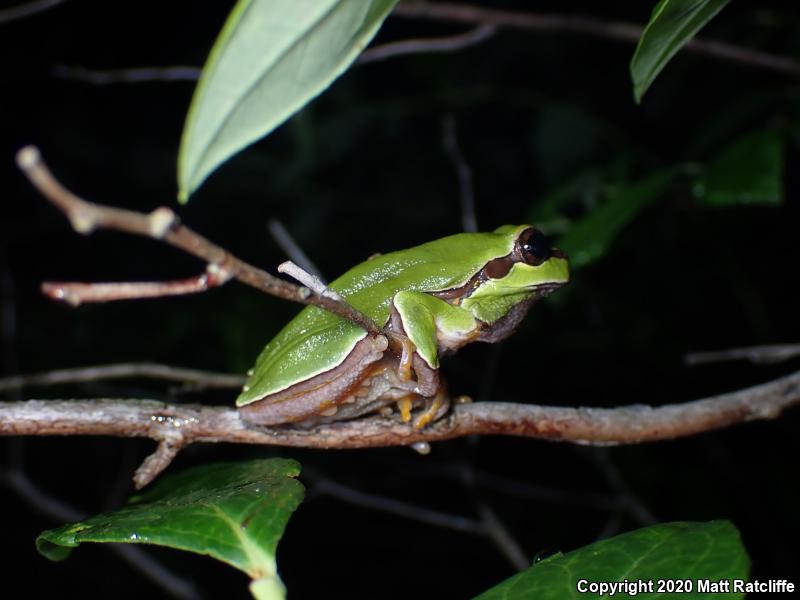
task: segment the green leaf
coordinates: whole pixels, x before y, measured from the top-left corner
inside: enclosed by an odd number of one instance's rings
[[[238,0],[210,54],[195,92],[184,129],[178,161],[179,200],[183,203],[219,165],[237,152],[269,133],[330,85],[355,59],[376,33],[397,0]]]
[[[535,598],[539,600],[565,600],[589,597],[598,598],[598,593],[579,593],[577,587],[579,580],[590,582],[654,581],[653,592],[646,590],[636,595],[637,600],[649,600],[668,597],[690,597],[694,599],[727,600],[745,597],[739,593],[698,593],[698,580],[718,580],[746,579],[749,571],[749,559],[742,544],[738,530],[729,521],[719,520],[706,523],[680,522],[651,526],[595,543],[566,554],[559,554],[538,563],[477,597],[481,600],[506,600]],[[657,580],[690,580],[693,593],[668,594],[656,593]],[[634,596],[619,592],[614,596],[627,598]],[[603,597],[613,597],[607,592]]]
[[[44,532],[35,540],[39,552],[52,560],[64,560],[81,542],[113,542],[154,544],[208,555],[242,570],[252,578],[251,590],[257,598],[283,598],[283,587],[276,573],[275,555],[277,544],[291,515],[303,498],[303,486],[295,479],[301,469],[296,461],[283,459],[269,459],[234,463],[219,463],[198,467],[162,479],[142,494],[132,497],[123,508]]]
[[[703,204],[718,206],[741,205],[780,205],[783,195],[783,162],[782,139],[781,133],[774,129],[767,129],[749,133],[728,147],[701,172],[695,180],[692,190],[696,198]]]
[[[680,170],[671,168],[659,170],[642,180],[621,188],[603,204],[594,209],[572,227],[558,242],[558,246],[569,254],[571,265],[575,268],[584,266],[602,257],[618,235],[643,209],[662,195]]]
[[[647,90],[660,72],[678,51],[727,4],[730,0],[660,0],[652,12],[650,19],[642,34],[630,64],[630,70],[633,83],[635,100],[638,104]]]

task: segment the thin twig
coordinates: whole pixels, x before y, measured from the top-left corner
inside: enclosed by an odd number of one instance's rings
[[[29,17],[57,6],[65,2],[67,0],[35,0],[23,4],[0,10],[0,24]]]
[[[74,307],[79,306],[84,303],[102,303],[121,300],[155,298],[201,293],[224,284],[231,278],[227,272],[224,277],[215,277],[206,273],[185,279],[154,282],[94,282],[90,283],[72,282],[45,282],[41,284],[41,292],[53,300],[62,301]]]
[[[0,358],[2,358],[2,367],[0,367],[0,373],[13,373],[19,370],[16,346],[17,324],[17,309],[14,291],[15,286],[13,277],[6,261],[4,253],[0,253]],[[18,400],[23,398],[15,393],[11,399]]]
[[[204,388],[216,388],[229,389],[240,388],[246,381],[246,377],[236,374],[220,373],[153,363],[118,363],[114,364],[56,370],[32,374],[0,378],[0,391],[31,387],[81,383],[124,378],[146,378],[190,384]]]
[[[486,534],[500,551],[512,567],[518,571],[522,571],[531,565],[531,561],[522,548],[496,513],[489,504],[484,501],[479,499],[477,502],[477,509]]]
[[[200,67],[178,65],[166,67],[147,67],[106,70],[94,70],[79,66],[58,65],[53,68],[53,75],[57,78],[82,82],[94,85],[105,85],[123,83],[171,82],[192,82],[198,80],[202,71]]]
[[[589,455],[595,464],[599,466],[600,470],[607,482],[617,493],[623,506],[639,525],[646,526],[659,522],[648,507],[639,499],[625,480],[617,467],[612,461],[605,449],[595,449]]]
[[[157,476],[161,472],[169,466],[183,446],[183,443],[180,435],[171,435],[159,442],[155,451],[145,459],[135,472],[133,478],[134,485],[137,490],[143,488]]]
[[[267,224],[267,229],[274,240],[292,262],[298,265],[307,272],[313,274],[319,279],[324,282],[321,272],[311,260],[298,243],[294,239],[291,234],[279,219],[270,219]]]
[[[485,536],[495,544],[516,570],[522,570],[528,567],[530,562],[525,554],[490,507],[481,501],[478,505],[478,512],[482,520],[478,521],[470,518],[434,510],[388,497],[364,492],[314,474],[310,477],[313,481],[311,492],[335,498],[347,503],[442,528]],[[309,475],[306,469],[305,474]]]
[[[278,266],[278,272],[288,275],[318,295],[344,302],[343,298],[336,292],[327,287],[325,283],[317,276],[304,270],[298,265],[291,261],[285,261]]]
[[[704,364],[745,360],[755,364],[771,364],[785,361],[800,356],[800,344],[780,344],[776,345],[753,346],[729,349],[717,351],[697,352],[687,354],[684,358],[684,363],[688,366],[695,366]]]
[[[47,516],[59,521],[77,521],[87,516],[61,499],[51,496],[39,487],[22,471],[16,468],[0,471],[0,482],[24,499],[27,505]]]
[[[522,481],[515,480],[484,471],[475,471],[475,483],[496,492],[518,497],[580,508],[588,508],[605,511],[619,510],[623,506],[623,501],[618,495],[599,492],[573,491]]]
[[[395,515],[430,525],[467,533],[485,534],[485,528],[481,522],[462,516],[445,513],[384,496],[367,493],[321,477],[314,477],[312,492],[336,498],[351,504]]]
[[[416,442],[430,442],[472,435],[506,435],[601,446],[641,443],[687,436],[755,420],[775,419],[784,410],[800,403],[800,375],[800,371],[761,385],[696,401],[662,406],[633,405],[614,408],[571,408],[495,402],[456,404],[450,414],[422,429],[415,429],[398,420],[379,416],[326,424],[308,429],[288,427],[255,427],[240,419],[238,412],[232,407],[171,404],[145,399],[39,400],[0,403],[0,435],[34,436],[55,435],[102,435],[126,437],[145,437],[182,446],[198,442],[223,442],[317,448],[359,448],[410,445]]]
[[[397,56],[413,54],[455,52],[481,43],[492,37],[497,31],[496,25],[488,24],[483,24],[467,32],[450,36],[427,38],[411,39],[374,46],[363,51],[357,60],[358,64],[374,62]]]
[[[474,502],[484,528],[486,535],[514,569],[520,571],[527,568],[531,562],[527,555],[489,503],[476,491],[476,472],[472,464],[461,463],[448,470],[452,471],[474,498]]]
[[[396,16],[475,25],[475,29],[465,33],[442,37],[405,40],[372,47],[361,53],[358,62],[363,64],[401,55],[437,52],[454,52],[480,43],[494,35],[499,28],[504,28],[549,33],[571,33],[636,44],[642,35],[643,27],[639,24],[578,15],[546,14],[486,8],[456,3],[405,2],[396,6],[392,14]],[[108,70],[94,70],[83,67],[59,65],[53,71],[57,77],[99,85],[161,81],[197,81],[202,69],[191,66],[149,67]],[[800,76],[800,62],[790,58],[714,40],[694,38],[683,47],[685,51],[723,61],[793,76]],[[27,15],[15,15],[19,7],[0,12],[0,23]],[[65,0],[43,0],[30,5],[57,5]]]
[[[205,285],[212,287],[234,278],[265,293],[303,304],[317,306],[359,325],[372,335],[381,333],[380,328],[368,317],[348,304],[314,293],[306,288],[293,285],[241,260],[180,223],[176,215],[166,207],[158,208],[148,215],[132,211],[110,207],[85,201],[63,187],[48,170],[37,148],[28,145],[17,153],[17,164],[40,192],[66,215],[77,232],[87,234],[99,228],[112,229],[160,240],[207,262]],[[87,284],[77,283],[48,288],[50,296],[76,303],[84,301],[102,301],[94,294],[83,289]]]
[[[192,82],[198,80],[202,72],[200,67],[181,65],[162,67],[144,67],[121,69],[99,70],[80,66],[58,65],[53,69],[53,75],[59,78],[96,85],[129,84],[157,82]],[[492,25],[481,25],[464,33],[450,36],[404,40],[371,47],[362,52],[356,61],[359,65],[410,54],[455,52],[482,43],[494,35],[496,27]]]
[[[595,536],[595,541],[603,540],[611,537],[617,534],[620,530],[622,520],[622,516],[621,512],[615,512],[610,514],[603,527]]]
[[[485,502],[479,501],[477,505],[480,521],[470,518],[434,510],[385,496],[369,493],[335,482],[305,467],[303,477],[310,480],[310,494],[329,496],[350,504],[390,514],[411,520],[447,529],[484,536],[493,542],[516,570],[522,570],[528,567],[530,562],[524,552],[510,534],[494,511]]]
[[[641,25],[585,16],[561,14],[540,14],[528,12],[486,8],[465,4],[441,2],[403,2],[396,6],[392,14],[396,16],[475,25],[493,25],[497,27],[530,31],[557,33],[564,32],[591,36],[636,44],[640,38],[643,30]],[[800,63],[792,59],[722,42],[695,38],[684,47],[687,51],[730,62],[794,76],[800,76]]]
[[[475,208],[474,195],[472,179],[472,170],[464,157],[457,140],[455,121],[453,115],[447,115],[442,122],[443,136],[443,145],[453,164],[457,176],[462,219],[462,227],[465,232],[477,232],[478,230]]]
[[[150,556],[144,549],[125,544],[104,544],[105,549],[117,555],[125,562],[172,597],[184,600],[195,600],[202,596],[192,583],[176,575]],[[17,469],[12,469],[7,471],[0,471],[0,481],[20,496],[31,506],[43,514],[58,521],[74,522],[82,520],[86,515],[60,499],[51,496],[41,489],[23,472]]]

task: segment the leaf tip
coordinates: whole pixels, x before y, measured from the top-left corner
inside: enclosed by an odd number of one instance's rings
[[[46,537],[48,532],[45,532],[36,538],[35,545],[38,552],[43,556],[51,561],[58,562],[65,560],[70,554],[73,548],[68,545],[59,544],[52,541]]]

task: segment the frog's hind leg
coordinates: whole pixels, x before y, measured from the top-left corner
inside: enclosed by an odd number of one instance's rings
[[[278,425],[288,423],[296,423],[311,427],[319,423],[350,418],[362,414],[363,410],[355,396],[361,393],[361,387],[368,384],[370,376],[380,375],[381,361],[388,346],[388,340],[383,336],[368,336],[358,342],[343,362],[334,368],[264,397],[259,401],[238,408],[238,412],[245,421],[257,425]]]
[[[413,409],[422,405],[421,411],[413,421],[413,428],[421,429],[430,423],[440,418],[448,411],[450,403],[446,388],[440,379],[438,370],[430,368],[422,359],[415,355],[413,359],[413,368],[417,375],[417,380],[413,382],[403,382],[409,392],[401,396],[396,401],[402,421],[406,423],[411,422]]]
[[[423,428],[430,423],[435,421],[444,416],[450,408],[450,399],[444,386],[441,386],[433,398],[425,398],[425,408],[421,414],[413,421],[413,428],[418,430]]]
[[[388,331],[387,335],[390,341],[392,348],[395,352],[400,351],[400,356],[397,371],[398,376],[401,381],[411,381],[413,373],[412,370],[414,353],[416,348],[410,338],[404,334],[393,331]]]

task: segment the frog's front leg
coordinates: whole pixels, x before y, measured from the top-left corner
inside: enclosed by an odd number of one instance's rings
[[[440,349],[459,347],[478,332],[479,324],[470,312],[429,294],[410,291],[401,291],[393,298],[392,334],[397,339],[402,350],[398,368],[398,375],[401,380],[408,380],[410,371],[409,362],[417,376],[415,393],[424,398],[425,406],[423,412],[414,420],[414,427],[420,429],[445,414],[449,407],[449,398],[438,374]],[[410,420],[414,394],[410,394],[398,401],[402,418],[406,422]]]

